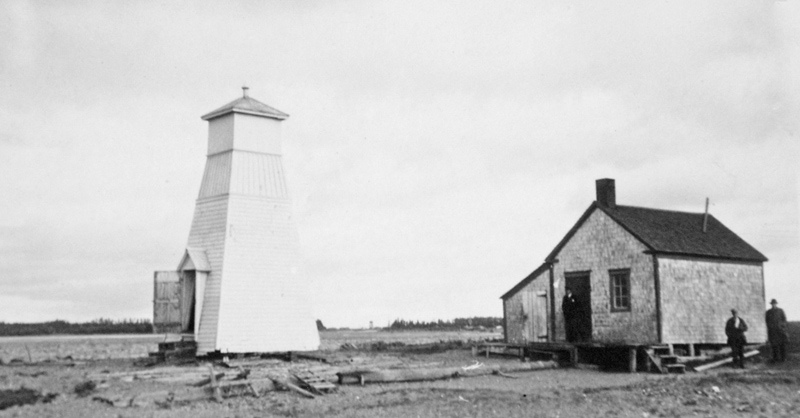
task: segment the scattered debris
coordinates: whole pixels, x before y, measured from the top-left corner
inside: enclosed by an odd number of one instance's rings
[[[246,379],[249,375],[251,371],[249,370],[251,369],[244,369],[240,367],[239,366],[239,371],[237,375],[234,378],[234,380],[239,380]]]
[[[211,377],[207,377],[200,381],[192,384],[190,385],[196,387],[201,387],[207,385],[212,381]],[[214,379],[218,380],[222,379],[225,375],[225,373],[218,373],[214,375]]]
[[[325,392],[333,391],[337,388],[334,384],[327,381],[310,370],[305,370],[292,373],[296,379],[297,378],[301,385],[313,393],[321,395]]]
[[[357,350],[358,348],[355,344],[349,343],[343,343],[340,347],[339,349],[343,351],[350,351]]]
[[[315,398],[315,395],[297,386],[285,379],[274,377],[272,380],[278,388],[282,388],[285,390],[290,390],[295,392],[305,397],[310,398]]]
[[[483,366],[483,363],[481,363],[477,361],[475,361],[475,364],[468,366],[461,367],[463,368],[461,369],[465,371],[472,370],[479,368]]]

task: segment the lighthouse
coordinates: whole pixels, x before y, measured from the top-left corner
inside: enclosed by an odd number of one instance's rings
[[[281,123],[288,115],[248,96],[248,87],[243,87],[243,96],[203,116],[208,123],[208,143],[206,163],[185,252],[175,272],[155,272],[154,324],[157,330],[193,334],[199,355],[215,352],[240,353],[317,350],[319,346],[319,337],[301,264],[298,233],[292,214],[291,202],[282,161],[281,138]]]

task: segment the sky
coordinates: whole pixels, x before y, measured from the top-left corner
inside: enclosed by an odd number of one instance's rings
[[[439,1],[136,1],[0,1],[0,263],[0,322],[152,318],[153,271],[175,269],[184,251],[205,162],[208,124],[199,117],[241,96],[241,86],[248,85],[250,96],[292,115],[282,123],[283,158],[316,316],[328,327],[384,326],[394,319],[429,320],[473,316],[503,316],[500,296],[537,268],[595,198],[595,179],[614,178],[618,204],[702,213],[709,197],[710,213],[768,257],[765,267],[766,299],[777,298],[791,320],[800,320],[800,180],[798,176],[800,99],[800,1],[637,2]]]

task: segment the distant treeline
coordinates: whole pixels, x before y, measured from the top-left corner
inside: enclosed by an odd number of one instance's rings
[[[85,323],[72,323],[61,320],[39,323],[10,323],[0,322],[0,336],[20,336],[43,335],[68,334],[141,334],[154,332],[151,320],[137,319],[114,320],[101,318]]]
[[[397,319],[389,325],[389,329],[396,330],[419,329],[429,330],[442,329],[460,329],[489,328],[494,328],[503,324],[503,319],[496,317],[472,317],[470,318],[457,318],[445,321],[441,320],[427,322],[425,321],[409,321],[401,319]]]

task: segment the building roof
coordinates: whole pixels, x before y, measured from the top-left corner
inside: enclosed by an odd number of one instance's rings
[[[538,277],[543,273],[548,270],[549,265],[548,263],[544,263],[530,274],[524,279],[516,285],[510,290],[500,297],[504,300],[513,295]]]
[[[185,252],[178,266],[177,271],[192,270],[207,272],[211,270],[206,254],[205,249],[199,248],[187,247]]]
[[[250,97],[245,95],[201,117],[204,120],[209,120],[226,115],[230,113],[239,113],[265,117],[281,120],[288,118],[289,115]]]
[[[655,253],[688,256],[695,256],[738,261],[765,262],[767,258],[711,215],[708,215],[706,232],[703,232],[704,214],[672,211],[616,205],[612,208],[594,202],[545,260],[553,262],[563,247],[592,213],[597,209],[601,210]]]

